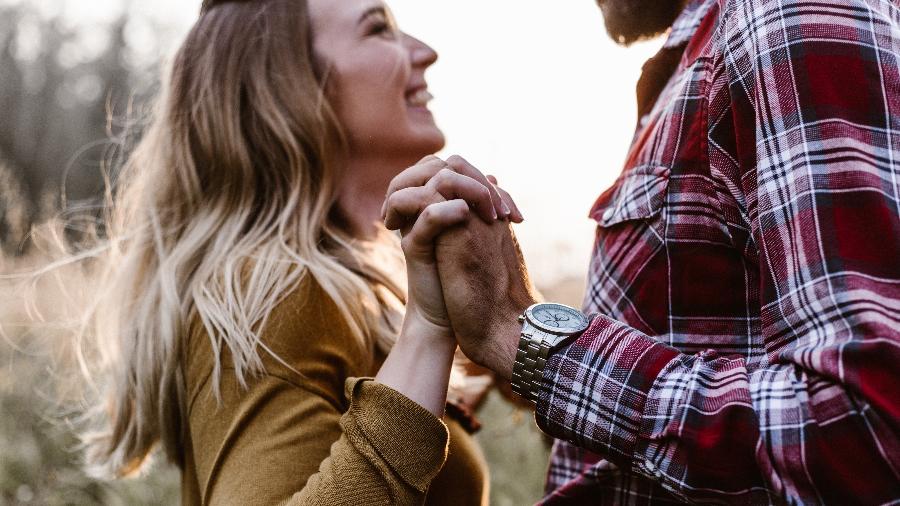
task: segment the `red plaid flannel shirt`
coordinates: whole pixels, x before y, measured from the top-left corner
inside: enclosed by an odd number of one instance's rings
[[[591,214],[599,224],[584,310],[602,314],[584,335],[550,358],[536,412],[538,425],[556,438],[544,504],[639,504],[675,502],[761,504],[900,504],[900,6],[886,0],[693,0],[675,24],[660,58],[677,49],[676,70],[662,78],[654,104],[640,124],[622,176],[597,202]]]

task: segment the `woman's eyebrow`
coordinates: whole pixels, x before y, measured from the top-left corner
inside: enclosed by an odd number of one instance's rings
[[[385,17],[387,17],[387,12],[384,6],[373,6],[366,10],[359,18],[358,23],[359,24],[363,23],[367,18],[375,14],[380,14]]]

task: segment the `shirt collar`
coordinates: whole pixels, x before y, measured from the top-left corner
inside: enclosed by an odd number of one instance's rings
[[[711,7],[716,4],[716,0],[688,0],[687,4],[682,12],[673,24],[669,34],[668,38],[663,47],[666,48],[674,48],[686,44],[694,35]]]

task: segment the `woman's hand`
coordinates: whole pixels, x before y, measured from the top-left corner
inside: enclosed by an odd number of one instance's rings
[[[471,210],[487,224],[505,218],[517,223],[522,221],[522,215],[508,194],[496,186],[496,180],[485,176],[461,157],[454,156],[445,161],[435,156],[429,156],[399,175],[392,181],[383,209],[383,215],[387,229],[401,230],[403,250],[406,258],[409,283],[409,299],[407,307],[407,323],[431,326],[435,332],[443,332],[449,340],[454,338],[445,306],[435,256],[434,241],[441,233],[472,218]]]
[[[460,157],[455,156],[445,161],[431,155],[397,176],[392,182],[382,212],[387,228],[401,231],[403,249],[407,264],[409,288],[407,311],[399,338],[377,375],[376,380],[398,391],[439,417],[443,415],[451,366],[456,348],[456,342],[445,304],[435,256],[435,241],[442,232],[471,219],[482,219],[488,224],[504,218],[521,223],[522,216],[508,195],[495,186],[496,181],[486,177]]]

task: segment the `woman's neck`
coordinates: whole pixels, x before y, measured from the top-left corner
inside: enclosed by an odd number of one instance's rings
[[[384,229],[381,212],[385,196],[391,180],[401,171],[409,165],[409,161],[371,160],[352,160],[347,167],[347,171],[339,193],[337,205],[343,219],[354,237],[365,240],[375,239]]]

